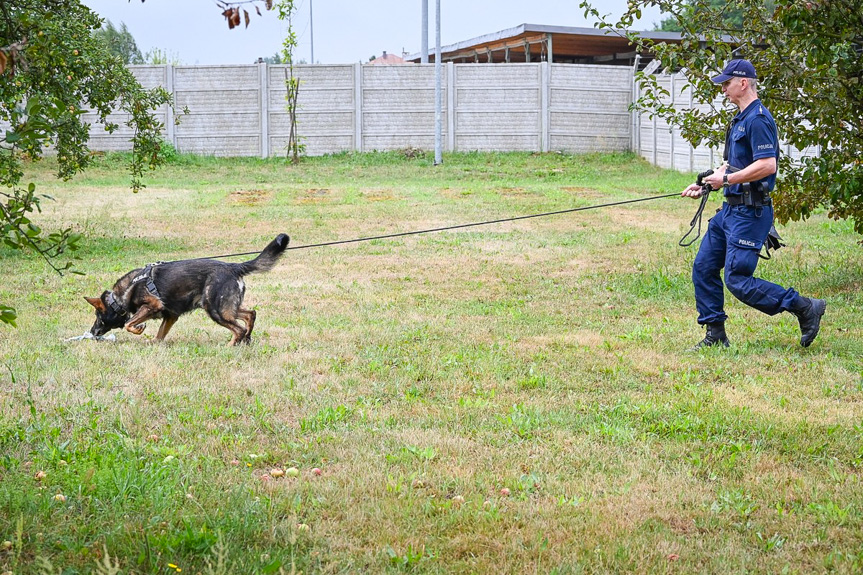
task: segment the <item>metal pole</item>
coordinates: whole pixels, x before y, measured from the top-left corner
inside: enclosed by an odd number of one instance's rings
[[[428,0],[422,0],[421,5],[421,19],[422,23],[421,30],[421,63],[428,64]]]
[[[436,34],[435,57],[435,159],[434,164],[439,166],[442,162],[442,100],[441,77],[442,73],[441,58],[441,17],[440,0],[436,0]]]
[[[314,53],[314,42],[313,25],[313,21],[312,6],[313,0],[309,0],[310,14],[310,29],[311,51],[311,60],[310,64],[315,64]]]

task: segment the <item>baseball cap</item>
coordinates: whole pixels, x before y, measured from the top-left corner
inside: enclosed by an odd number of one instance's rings
[[[711,78],[713,83],[720,84],[735,77],[758,79],[753,65],[748,60],[742,59],[736,59],[728,62],[721,74]]]

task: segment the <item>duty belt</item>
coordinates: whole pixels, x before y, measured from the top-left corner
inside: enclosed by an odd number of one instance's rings
[[[749,183],[738,186],[742,193],[725,196],[725,200],[730,206],[743,205],[759,207],[772,204],[772,200],[768,192],[763,190],[760,184],[754,186]]]

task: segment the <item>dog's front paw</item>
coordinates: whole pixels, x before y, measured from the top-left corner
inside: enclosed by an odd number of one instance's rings
[[[146,322],[132,326],[128,326],[126,330],[135,335],[139,335],[143,333],[146,328]]]

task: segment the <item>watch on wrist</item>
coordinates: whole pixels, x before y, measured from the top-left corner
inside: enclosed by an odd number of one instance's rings
[[[725,186],[729,186],[728,175],[727,173],[723,175],[723,185]]]

